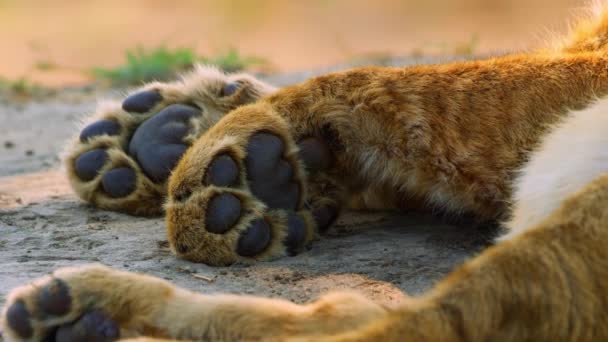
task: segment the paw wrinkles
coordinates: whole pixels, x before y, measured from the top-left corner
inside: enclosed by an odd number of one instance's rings
[[[189,120],[194,117],[200,115],[200,110],[189,106],[176,104],[167,107],[157,114],[143,123],[135,132],[129,144],[129,154],[136,159],[146,175],[155,182],[162,182],[167,179],[171,171],[175,166],[187,148],[188,146],[183,142],[183,138],[187,135],[190,129],[189,124]]]

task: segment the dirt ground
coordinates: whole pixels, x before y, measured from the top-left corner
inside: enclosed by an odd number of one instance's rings
[[[285,298],[299,302],[305,302],[328,290],[354,289],[378,300],[395,303],[403,298],[402,290],[412,294],[420,293],[462,261],[483,247],[493,232],[482,227],[449,224],[428,214],[412,213],[345,213],[328,235],[313,245],[312,249],[298,256],[254,265],[234,265],[230,267],[216,268],[177,259],[169,251],[162,218],[141,218],[96,209],[82,202],[72,193],[61,169],[59,155],[65,140],[73,134],[79,117],[93,110],[97,97],[120,97],[120,91],[100,92],[79,89],[62,91],[48,98],[26,102],[2,100],[0,108],[0,306],[11,288],[45,274],[58,267],[96,262],[131,271],[143,272],[163,278],[194,291],[243,293]],[[279,85],[295,82],[320,71],[276,76],[269,80]]]

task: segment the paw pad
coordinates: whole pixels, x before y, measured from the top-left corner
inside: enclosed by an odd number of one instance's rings
[[[235,196],[229,193],[223,193],[223,194],[215,196],[210,202],[207,209],[206,222],[206,228],[209,232],[217,234],[223,234],[235,225],[241,216],[241,201]]]
[[[129,154],[136,159],[146,175],[155,182],[162,182],[166,180],[188,146],[183,142],[183,138],[190,132],[190,125],[189,121],[194,117],[200,115],[200,110],[189,106],[176,104],[167,107],[153,117],[143,123],[136,131],[129,144]]]
[[[293,181],[293,168],[289,162],[283,159],[284,147],[283,141],[275,135],[267,133],[257,133],[251,139],[247,147],[247,156],[245,160],[247,169],[247,177],[252,193],[258,198],[272,208],[290,209],[293,210],[297,207],[300,197],[300,192],[299,185]]]
[[[119,198],[127,196],[132,193],[135,189],[136,185],[136,177],[135,172],[131,169],[127,167],[122,167],[120,168],[116,168],[109,171],[102,177],[102,186],[104,191],[111,197],[115,198]]]
[[[98,111],[91,117],[97,119],[81,130],[79,138],[74,140],[66,159],[66,166],[72,187],[82,199],[102,208],[127,212],[138,215],[160,214],[163,210],[163,204],[167,190],[168,177],[189,146],[224,114],[233,109],[246,103],[250,103],[273,91],[273,87],[246,76],[228,76],[213,68],[200,67],[179,81],[168,84],[155,83],[130,94],[120,103],[106,103],[98,107]],[[219,186],[237,186],[238,170],[242,165],[239,159],[238,169],[219,160],[217,166],[221,169],[232,168],[229,172],[211,171],[208,180],[206,175],[197,175],[197,182],[215,183]],[[105,177],[105,172],[127,166],[134,172],[124,172],[128,179],[117,181],[116,174]],[[183,202],[188,199],[191,191],[181,191],[179,197]],[[101,149],[107,151],[107,156],[100,152],[84,156],[87,151]]]
[[[79,138],[81,142],[85,142],[90,138],[103,135],[118,135],[120,132],[120,126],[117,122],[110,120],[99,120],[87,126],[82,130]]]
[[[152,90],[146,90],[135,93],[129,96],[123,101],[122,105],[122,109],[128,112],[140,113],[144,113],[150,111],[156,104],[162,100],[162,95],[158,91]]]
[[[89,181],[95,178],[108,159],[108,155],[106,151],[101,149],[95,149],[84,153],[77,158],[75,162],[75,171],[77,175],[80,179],[85,181]]]
[[[230,83],[226,83],[222,89],[220,96],[224,97],[226,96],[230,96],[236,93],[240,87],[240,84],[237,82],[228,82]]]
[[[184,160],[173,179],[178,181],[172,185],[173,199],[180,203],[168,207],[169,240],[177,254],[190,260],[201,261],[215,265],[225,265],[244,258],[262,260],[275,257],[282,253],[290,255],[298,254],[315,234],[315,222],[321,230],[327,228],[337,216],[338,210],[331,207],[302,208],[304,201],[299,159],[310,172],[320,171],[330,167],[333,159],[330,150],[323,141],[312,137],[304,139],[296,146],[289,147],[290,141],[277,134],[264,130],[244,136],[237,146],[222,146],[212,153],[207,165],[189,164],[191,160]],[[179,222],[184,221],[189,228],[193,221],[206,228],[200,231],[200,235],[193,239],[191,228],[186,235],[181,233]],[[197,177],[196,169],[206,170],[202,182],[183,181],[190,177]],[[218,239],[226,238],[218,245],[233,248],[225,256],[217,252]],[[183,201],[178,200],[185,188],[196,194]],[[203,147],[210,146],[204,137],[196,143]],[[201,146],[194,146],[194,151],[198,152]],[[201,159],[194,159],[199,164]],[[183,169],[188,176],[184,177]],[[292,153],[299,152],[297,156]]]
[[[38,299],[38,306],[44,313],[57,316],[67,314],[70,309],[72,301],[67,285],[62,281],[58,279],[55,279],[41,289]]]
[[[9,327],[17,333],[20,337],[25,338],[30,338],[33,334],[33,329],[30,320],[30,315],[23,301],[17,301],[10,306],[7,311],[6,316],[7,322]]]
[[[248,178],[253,179],[260,179],[273,178],[271,173],[283,154],[284,148],[283,141],[275,135],[268,133],[258,133],[252,136],[247,147],[247,158],[246,156],[247,172]]]
[[[206,174],[205,181],[205,185],[213,185],[223,187],[231,186],[235,185],[238,181],[239,174],[239,170],[237,165],[233,158],[228,155],[221,155],[214,159],[210,165]]]
[[[250,223],[250,224],[246,231],[239,237],[237,248],[237,253],[242,256],[248,257],[252,257],[257,255],[264,251],[269,244],[271,239],[270,225],[264,219],[257,219]]]
[[[86,313],[79,319],[71,324],[64,325],[57,329],[55,337],[55,342],[108,342],[118,340],[120,332],[119,326],[115,322],[99,311],[91,311]]]

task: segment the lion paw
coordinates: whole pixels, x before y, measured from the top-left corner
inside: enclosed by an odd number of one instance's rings
[[[194,144],[173,173],[169,187],[169,201],[167,207],[167,224],[169,239],[176,254],[184,258],[213,265],[224,265],[239,261],[267,260],[285,255],[294,255],[303,250],[317,235],[318,230],[330,225],[337,215],[335,206],[318,207],[311,211],[307,203],[306,176],[329,167],[332,161],[331,152],[322,140],[312,137],[301,140],[296,144],[280,124],[270,122],[266,125],[262,119],[236,113],[225,125],[219,124]]]
[[[67,151],[66,165],[71,184],[80,197],[102,208],[137,214],[161,214],[169,175],[187,148],[203,133],[229,111],[243,104],[252,102],[275,89],[246,75],[227,76],[215,69],[201,67],[181,81],[173,83],[152,83],[133,93],[120,104],[111,104],[98,108],[98,113],[92,116],[91,122],[82,129],[78,138]]]
[[[50,275],[37,280],[32,283],[13,290],[10,294],[0,320],[7,341],[41,341],[74,342],[83,341],[104,342],[115,341],[122,337],[136,336],[147,330],[146,314],[156,314],[156,309],[161,310],[165,304],[163,300],[170,295],[172,287],[162,280],[113,270],[99,265],[94,265],[77,268],[63,268]]]

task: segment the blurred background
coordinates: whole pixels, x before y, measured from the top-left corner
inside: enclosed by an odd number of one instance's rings
[[[185,68],[194,61],[217,63],[229,70],[245,68],[281,72],[314,68],[361,59],[380,60],[397,56],[412,56],[475,55],[525,49],[543,42],[553,32],[565,32],[567,18],[581,11],[586,3],[582,0],[260,0],[26,0],[0,0],[0,77],[5,83],[40,84],[50,86],[61,86],[86,83],[94,79],[104,79],[118,83],[129,83],[142,78],[163,78],[165,69]]]

